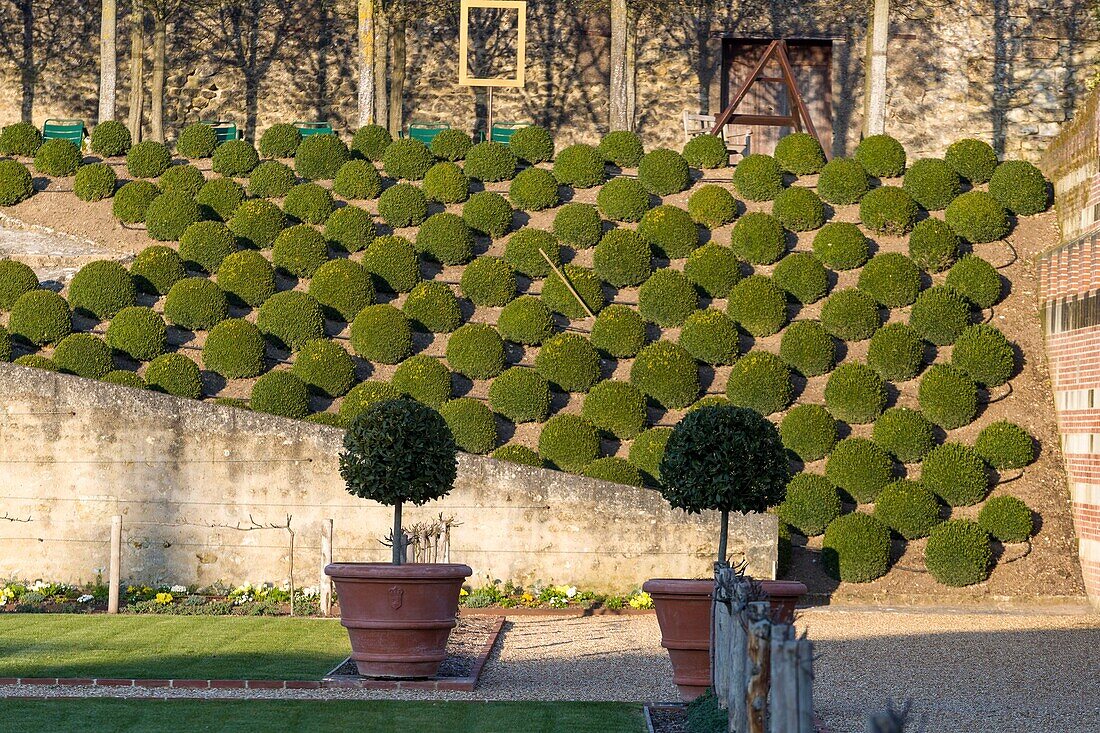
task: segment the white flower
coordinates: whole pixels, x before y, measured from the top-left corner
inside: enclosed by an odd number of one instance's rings
[[[179,585],[175,585],[170,588],[170,592],[174,594],[181,594],[186,593],[187,589],[185,586]]]
[[[572,586],[567,589],[565,594],[567,598],[571,599],[575,597],[577,593],[577,588],[574,586]]]
[[[88,603],[94,600],[94,596],[87,594],[85,594],[80,596],[77,600],[81,604]]]
[[[31,590],[35,591],[39,591],[47,587],[49,585],[40,579],[35,581],[35,583],[31,586]]]
[[[315,586],[311,586],[302,589],[301,594],[304,598],[313,598],[319,596],[319,589]]]

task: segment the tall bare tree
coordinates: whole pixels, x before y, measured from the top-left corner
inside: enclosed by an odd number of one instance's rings
[[[358,126],[362,127],[375,121],[375,80],[376,50],[375,37],[376,33],[375,0],[357,0],[358,16],[357,32],[358,74]]]
[[[146,6],[153,21],[152,49],[153,53],[153,65],[150,83],[150,137],[160,143],[165,141],[164,126],[164,97],[167,61],[167,27],[182,7],[184,0],[145,0]]]
[[[130,13],[130,61],[129,76],[130,84],[129,95],[128,126],[134,143],[141,142],[144,112],[144,55],[145,51],[144,34],[145,11],[142,0],[131,0]]]
[[[114,120],[115,115],[117,75],[117,0],[102,0],[100,39],[100,80],[98,121]]]
[[[865,65],[864,119],[863,130],[865,136],[881,134],[885,131],[887,56],[889,29],[890,0],[871,0],[871,12],[868,19]]]
[[[628,53],[630,20],[627,0],[610,0],[610,26],[611,32],[609,56],[610,64],[610,73],[609,106],[610,114],[609,125],[611,130],[631,130],[632,120],[628,112],[632,77],[633,60]]]

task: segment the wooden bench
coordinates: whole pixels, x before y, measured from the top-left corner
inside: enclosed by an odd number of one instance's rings
[[[734,155],[743,157],[751,153],[752,128],[745,126],[726,125],[723,129],[723,137],[727,150]],[[716,116],[692,113],[684,109],[682,114],[685,142],[703,134],[710,134],[716,122]]]

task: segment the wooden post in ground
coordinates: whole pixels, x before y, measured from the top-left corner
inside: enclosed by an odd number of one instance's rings
[[[121,515],[112,516],[111,535],[111,542],[109,572],[108,614],[117,614],[119,610],[121,567],[121,545],[122,519]]]
[[[333,519],[323,519],[321,537],[321,567],[319,589],[319,597],[320,611],[323,616],[329,616],[331,612],[332,600],[332,585],[331,580],[324,572],[326,566],[332,562]]]
[[[794,639],[794,629],[789,625],[777,625],[772,628],[770,655],[771,671],[771,684],[769,702],[769,717],[770,733],[798,733],[798,668],[797,643]]]
[[[770,639],[771,623],[769,619],[769,604],[765,602],[749,603],[748,622],[748,678],[745,690],[745,702],[748,720],[747,733],[767,733],[767,703],[770,680]]]

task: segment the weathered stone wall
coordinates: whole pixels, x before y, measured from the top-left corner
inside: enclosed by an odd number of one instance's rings
[[[240,531],[234,527],[289,523],[294,531],[294,582],[301,587],[316,584],[320,576],[320,538],[323,519],[334,519],[334,555],[337,561],[387,561],[390,550],[379,543],[393,522],[390,508],[351,497],[344,491],[337,467],[341,430],[10,365],[1,364],[0,392],[6,396],[0,416],[0,577],[85,582],[108,567],[110,517],[123,515],[123,578],[149,583],[280,582],[290,579],[290,534],[285,530]],[[444,513],[461,523],[452,532],[452,559],[473,566],[477,585],[489,578],[522,582],[569,583],[595,590],[629,591],[651,577],[702,577],[709,573],[717,543],[717,514],[690,515],[670,509],[659,493],[462,454],[455,490],[443,500],[405,509],[406,526]],[[756,577],[775,577],[778,526],[772,514],[733,518],[730,554],[746,560]]]

